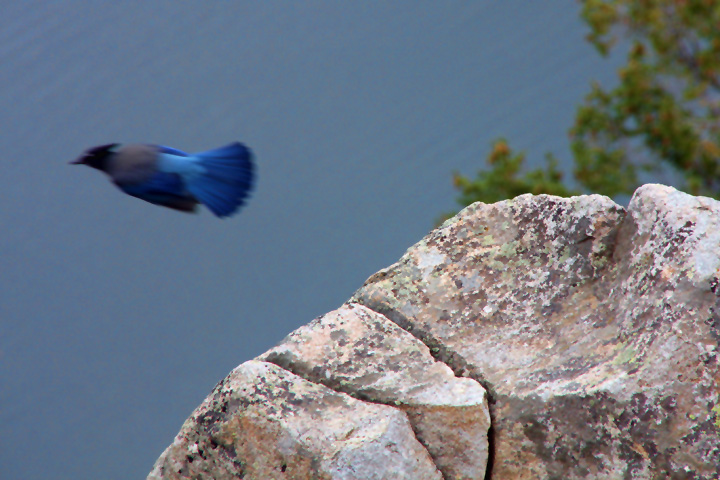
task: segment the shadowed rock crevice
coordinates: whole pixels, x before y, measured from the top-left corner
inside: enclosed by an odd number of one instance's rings
[[[353,297],[352,301],[364,306],[393,322],[425,345],[434,359],[446,365],[457,378],[469,378],[480,384],[487,391],[488,402],[492,403],[493,392],[492,387],[483,377],[482,373],[478,371],[459,354],[452,350],[435,338],[431,332],[414,326],[403,314],[384,303],[380,299],[361,297]]]
[[[456,352],[452,351],[433,337],[430,332],[414,328],[412,323],[399,312],[377,300],[371,298],[353,297],[353,301],[363,305],[388,319],[412,335],[427,346],[432,355],[438,362],[442,362],[450,368],[456,377],[463,377],[472,379],[479,383],[487,392],[488,412],[490,420],[487,435],[487,463],[484,478],[489,479],[491,478],[495,452],[494,424],[494,394],[492,385],[484,378],[482,374]],[[379,278],[386,278],[384,271],[379,275],[371,277],[366,281],[364,287]]]
[[[442,467],[443,459],[438,459],[434,449],[433,449],[432,445],[428,445],[428,442],[425,440],[422,432],[418,430],[417,425],[410,416],[406,414],[409,421],[415,437],[418,441],[424,447],[428,454],[432,459],[442,478],[442,480],[452,480],[457,477],[448,477],[443,470],[445,470]],[[440,465],[437,465],[439,461]]]

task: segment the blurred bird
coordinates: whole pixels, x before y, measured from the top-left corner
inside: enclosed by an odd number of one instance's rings
[[[121,146],[115,143],[91,148],[71,164],[83,164],[105,172],[116,186],[126,193],[151,203],[186,212],[195,212],[198,203],[202,203],[218,217],[226,217],[238,212],[254,185],[254,167],[251,151],[241,143],[236,142],[217,149],[193,154],[163,146],[139,144]]]

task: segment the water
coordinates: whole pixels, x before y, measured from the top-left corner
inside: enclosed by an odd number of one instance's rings
[[[61,2],[3,2],[0,24],[0,192],[0,462],[3,479],[143,478],[189,414],[217,382],[235,366],[269,348],[296,327],[342,304],[369,275],[393,262],[428,231],[439,214],[453,208],[452,170],[472,174],[479,168],[493,138],[504,135],[537,162],[547,150],[568,158],[566,131],[591,79],[610,81],[613,71],[583,40],[584,31],[575,2],[475,1],[307,2],[69,1]],[[195,217],[152,206],[117,192],[97,171],[66,165],[88,146],[115,141],[161,143],[188,151],[206,150],[234,140],[246,142],[257,154],[260,181],[253,199],[239,216],[222,222],[205,211]]]

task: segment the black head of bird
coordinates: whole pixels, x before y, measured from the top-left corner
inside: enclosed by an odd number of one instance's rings
[[[77,159],[71,162],[71,164],[84,164],[99,170],[105,170],[107,160],[114,152],[113,150],[119,145],[116,143],[112,143],[94,147],[87,150]]]

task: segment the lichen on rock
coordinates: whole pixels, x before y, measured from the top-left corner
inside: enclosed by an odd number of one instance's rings
[[[382,313],[443,348],[464,374],[479,380],[491,391],[494,444],[493,476],[499,478],[717,478],[720,462],[720,438],[713,410],[718,402],[718,329],[720,322],[718,279],[720,272],[720,202],[687,195],[668,187],[647,184],[636,192],[626,212],[603,196],[564,198],[524,195],[511,201],[470,206],[410,249],[397,264],[385,270],[385,277],[368,282],[352,299]]]
[[[560,479],[671,478],[714,479],[720,478],[720,201],[687,195],[662,185],[647,185],[638,189],[626,209],[599,195],[566,198],[525,195],[504,202],[471,205],[410,248],[398,262],[370,277],[346,304],[290,334],[277,347],[235,369],[188,419],[175,441],[158,460],[149,478],[342,479]]]

